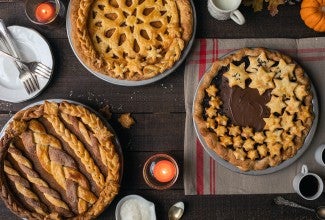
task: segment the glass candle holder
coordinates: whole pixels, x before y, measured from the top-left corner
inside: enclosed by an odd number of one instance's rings
[[[155,189],[162,190],[170,188],[176,181],[178,177],[179,173],[179,170],[177,162],[170,156],[166,154],[156,154],[147,159],[147,160],[144,165],[143,170],[143,175],[144,179],[148,186]]]
[[[66,12],[66,5],[60,0],[26,0],[25,5],[25,12],[29,20],[33,23],[37,25],[41,25],[42,26],[51,28],[52,27],[59,27],[64,24]]]

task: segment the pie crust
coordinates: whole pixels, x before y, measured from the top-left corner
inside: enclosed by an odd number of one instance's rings
[[[34,219],[91,219],[99,215],[118,193],[120,178],[120,159],[116,149],[115,137],[96,115],[84,107],[64,101],[60,103],[46,101],[43,103],[18,112],[8,126],[1,140],[0,147],[1,176],[0,180],[1,196],[8,208],[21,218]]]
[[[193,21],[192,8],[189,0],[108,0],[110,1],[98,0],[93,1],[87,0],[70,0],[71,14],[71,32],[73,45],[78,55],[84,63],[94,71],[101,73],[120,80],[142,80],[151,78],[161,73],[170,68],[179,60],[183,50],[192,36],[193,28]]]
[[[243,48],[222,59],[215,61],[210,69],[206,72],[198,89],[197,95],[194,101],[194,107],[193,116],[200,133],[209,147],[225,160],[237,167],[242,171],[257,170],[262,170],[267,168],[276,166],[282,162],[296,155],[297,151],[301,148],[314,120],[312,99],[313,99],[310,82],[303,70],[294,60],[287,56],[275,51],[270,51],[263,48]],[[265,108],[269,109],[269,116],[263,118],[265,125],[261,130],[257,130],[249,126],[238,125],[224,113],[223,105],[228,100],[222,100],[221,96],[223,89],[218,86],[216,82],[217,78],[221,79],[222,77],[226,77],[229,83],[229,88],[241,87],[240,90],[245,93],[248,88],[259,90],[256,97],[269,92],[270,98]]]

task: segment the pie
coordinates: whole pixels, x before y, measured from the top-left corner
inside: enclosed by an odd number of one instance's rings
[[[301,148],[314,120],[311,86],[310,82],[303,70],[293,59],[276,51],[271,51],[261,48],[243,48],[222,59],[215,61],[210,69],[205,74],[199,86],[196,98],[195,97],[193,116],[199,131],[209,147],[219,156],[243,171],[260,170],[276,166],[282,162],[296,155],[297,151]]]
[[[192,36],[193,28],[193,20],[192,7],[189,0],[93,0],[70,0],[71,12],[71,32],[73,45],[78,55],[85,64],[93,70],[117,79],[124,80],[142,80],[151,78],[165,71],[170,68],[180,59],[182,52]]]
[[[117,150],[114,135],[94,113],[82,106],[64,101],[59,103],[45,101],[45,103],[22,110],[15,115],[7,127],[1,140],[0,147],[1,176],[0,180],[1,196],[8,208],[21,218],[34,219],[64,219],[68,218],[81,219],[91,219],[99,215],[118,193],[120,178],[120,157]]]

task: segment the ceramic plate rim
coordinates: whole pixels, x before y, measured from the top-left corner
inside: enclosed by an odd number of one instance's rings
[[[18,25],[12,25],[7,27],[11,33],[12,30],[10,29],[16,28],[21,29],[25,29],[25,31],[30,31],[34,34],[40,37],[40,39],[42,39],[48,48],[45,49],[48,49],[49,56],[52,62],[52,64],[51,69],[52,67],[51,75],[49,79],[46,79],[46,81],[43,87],[42,87],[35,93],[30,94],[27,98],[19,99],[13,99],[0,97],[0,99],[7,102],[16,103],[20,103],[34,98],[37,96],[46,88],[50,81],[53,75],[54,65],[54,59],[52,51],[49,42],[45,39],[46,38],[39,33],[39,32],[32,28],[27,27]],[[12,92],[14,92],[18,90],[12,89]]]

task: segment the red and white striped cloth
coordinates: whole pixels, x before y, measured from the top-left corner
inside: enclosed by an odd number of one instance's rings
[[[319,120],[317,130],[312,142],[307,151],[294,163],[288,167],[275,173],[261,176],[252,176],[236,173],[229,170],[220,165],[209,156],[205,151],[197,137],[193,126],[192,115],[192,106],[194,94],[199,81],[213,61],[221,57],[234,50],[245,47],[263,47],[277,50],[292,57],[304,68],[314,84],[318,94],[318,98],[320,106],[320,114],[322,114],[321,109],[324,109],[323,103],[325,103],[325,38],[284,39],[197,39],[189,56],[186,61],[184,77],[184,87],[186,114],[186,119],[184,145],[184,186],[186,195],[223,194],[257,194],[280,193],[293,193],[292,181],[294,177],[300,170],[302,164],[306,164],[310,171],[317,173],[322,176],[325,176],[325,171],[318,166],[314,159],[314,151],[320,144],[325,143],[325,120]],[[320,119],[324,118],[320,115]]]

